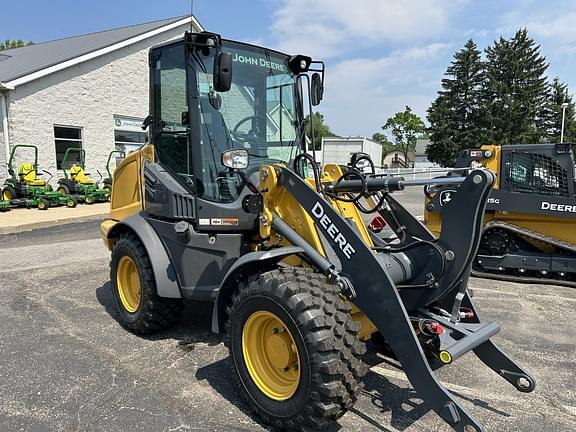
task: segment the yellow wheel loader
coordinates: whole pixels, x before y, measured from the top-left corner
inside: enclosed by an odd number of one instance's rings
[[[449,173],[452,178],[465,175],[471,170],[484,166],[496,174],[496,179],[489,197],[484,218],[485,223],[478,253],[474,263],[474,274],[478,276],[516,281],[576,286],[576,196],[575,165],[573,155],[574,144],[523,144],[498,146],[494,145],[484,146],[477,150],[464,150],[456,165],[456,170]],[[427,185],[425,192],[427,196],[425,222],[428,228],[438,236],[441,231],[443,208],[448,208],[452,194],[456,191],[456,187],[444,185],[440,187]]]
[[[483,212],[494,177],[487,169],[474,170],[467,177],[422,181],[366,174],[353,167],[326,164],[321,170],[305,149],[305,106],[308,112],[322,100],[324,64],[302,55],[291,56],[268,49],[223,39],[218,34],[188,32],[183,38],[150,49],[150,116],[145,120],[152,142],[120,163],[113,175],[110,218],[101,224],[103,238],[111,253],[111,287],[122,325],[139,335],[168,327],[177,320],[184,299],[204,300],[213,311],[212,331],[223,334],[238,390],[265,422],[284,430],[322,430],[353,406],[363,386],[365,343],[372,338],[381,341],[381,350],[399,362],[422,400],[456,431],[483,431],[482,426],[438,380],[432,370],[449,364],[471,351],[521,393],[533,391],[536,381],[490,340],[500,330],[496,322],[483,322],[466,290],[470,268],[479,246]],[[443,216],[453,223],[437,239],[392,197],[393,192],[413,185],[458,183],[453,210]],[[366,228],[360,211],[377,211],[397,232],[396,240],[383,242]],[[367,209],[364,199],[377,196],[376,208]]]

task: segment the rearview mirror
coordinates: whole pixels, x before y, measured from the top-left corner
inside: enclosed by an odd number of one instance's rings
[[[323,90],[324,92],[323,83],[321,77],[319,73],[314,73],[311,78],[311,89],[310,94],[312,106],[318,106],[323,97]]]
[[[248,167],[249,159],[249,155],[248,150],[244,149],[233,149],[229,150],[223,151],[221,155],[222,159],[222,165],[229,168],[233,169],[238,170],[244,169]]]
[[[232,79],[232,57],[230,53],[220,52],[215,59],[214,63],[213,80],[214,89],[219,92],[226,92],[230,90]]]

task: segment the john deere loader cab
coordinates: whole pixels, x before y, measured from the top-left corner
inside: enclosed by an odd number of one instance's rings
[[[58,180],[57,190],[64,195],[71,195],[80,202],[88,204],[92,204],[96,202],[104,202],[109,200],[110,194],[109,189],[101,189],[98,184],[89,174],[85,172],[85,149],[71,148],[66,149],[62,162],[62,169],[65,177]],[[72,161],[71,155],[76,155],[75,161]]]
[[[497,277],[511,280],[540,282],[544,278],[547,282],[576,286],[576,231],[573,227],[576,220],[575,164],[573,154],[574,144],[523,144],[519,145],[485,146],[476,150],[464,150],[455,167],[463,170],[455,172],[451,176],[463,175],[473,167],[484,166],[498,174],[488,201],[481,244],[474,265],[478,274],[487,277]],[[454,188],[444,186],[433,193],[427,205],[427,224],[432,231],[439,233],[443,205],[442,201]]]
[[[322,171],[305,151],[304,92],[309,110],[322,99],[324,66],[305,56],[290,56],[269,49],[227,40],[213,33],[186,34],[184,38],[153,48],[150,53],[150,115],[145,122],[150,128],[151,144],[127,156],[114,171],[110,218],[100,225],[105,243],[111,251],[111,288],[121,324],[139,335],[167,327],[177,320],[184,299],[207,301],[213,312],[213,331],[224,334],[238,390],[265,422],[287,430],[319,430],[351,409],[362,388],[361,382],[367,368],[363,361],[366,341],[375,336],[400,363],[420,397],[456,431],[482,431],[482,426],[439,382],[430,368],[445,366],[471,350],[489,367],[522,392],[532,392],[536,382],[489,340],[499,331],[498,323],[482,322],[466,290],[470,267],[479,244],[483,210],[494,178],[488,170],[475,170],[457,182],[464,193],[455,193],[449,226],[438,240],[390,195],[410,185],[455,183],[447,179],[421,181],[363,173],[353,168],[326,163]],[[362,219],[360,200],[378,195],[374,209],[396,230],[397,241],[390,244],[370,235]]]
[[[69,196],[54,191],[48,180],[40,178],[41,174],[46,174],[52,179],[52,174],[45,170],[39,171],[38,166],[38,147],[29,145],[16,145],[12,149],[8,164],[8,170],[10,177],[6,179],[2,191],[2,198],[4,202],[9,202],[11,207],[36,207],[41,210],[45,210],[51,207],[63,205],[70,207],[76,207],[76,201]],[[26,161],[19,164],[17,171],[14,168],[17,151],[24,149],[32,149],[34,155],[33,162]]]

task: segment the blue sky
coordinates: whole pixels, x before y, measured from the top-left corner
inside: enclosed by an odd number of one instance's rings
[[[220,33],[226,37],[265,45],[292,53],[307,54],[327,62],[325,98],[320,108],[334,132],[343,135],[370,135],[378,130],[388,117],[408,105],[423,118],[440,85],[440,80],[454,53],[471,37],[482,50],[500,36],[511,37],[518,28],[526,27],[529,33],[541,46],[541,50],[550,63],[549,77],[557,76],[568,84],[571,94],[576,87],[576,0],[509,0],[414,0],[408,1],[386,0],[195,0],[195,14],[206,29]],[[84,2],[59,0],[43,1],[5,1],[0,11],[0,40],[7,38],[20,38],[37,42],[185,14],[190,10],[190,0],[137,0]]]

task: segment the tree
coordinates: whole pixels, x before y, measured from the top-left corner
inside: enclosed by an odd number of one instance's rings
[[[7,39],[3,42],[0,42],[0,51],[9,49],[22,47],[28,45],[32,45],[33,43],[32,41],[28,41],[26,44],[22,39],[15,40]]]
[[[395,150],[395,146],[388,138],[385,134],[379,133],[377,132],[372,135],[371,139],[376,142],[380,143],[382,146],[382,158],[381,163],[383,166],[386,155],[386,154],[391,153],[390,152]]]
[[[306,134],[310,140],[312,139],[311,132],[314,131],[314,150],[320,150],[321,146],[322,138],[325,137],[336,136],[330,129],[330,127],[325,123],[324,116],[319,112],[314,112],[312,116],[312,121],[310,121],[310,116],[306,116]]]
[[[439,95],[428,110],[428,120],[430,124],[430,143],[426,149],[427,159],[442,166],[454,166],[456,160],[461,150],[459,143],[454,137],[456,128],[456,121],[454,114],[449,106],[446,95]]]
[[[564,142],[576,143],[576,131],[575,106],[568,91],[567,85],[562,83],[557,76],[553,81],[548,92],[545,113],[542,123],[542,127],[546,132],[545,141],[553,143],[560,143],[563,111],[562,104],[567,103],[568,105],[565,110],[564,138]]]
[[[408,153],[414,151],[417,139],[421,137],[425,131],[425,126],[422,120],[417,115],[413,113],[410,107],[406,106],[404,112],[398,112],[393,116],[387,119],[385,125],[381,127],[384,130],[390,130],[393,137],[395,147],[403,153],[405,166],[408,166]]]
[[[547,77],[545,75],[548,65],[545,58],[539,53],[540,47],[528,35],[525,28],[517,31],[513,38],[506,40],[501,37],[485,50],[487,59],[486,66],[486,91],[484,99],[488,115],[487,121],[490,127],[492,143],[505,144],[540,142],[547,132],[541,127],[546,114],[546,102],[548,91]]]
[[[483,101],[484,84],[486,79],[484,65],[481,60],[480,53],[473,40],[469,39],[465,44],[464,48],[454,54],[453,60],[447,69],[441,82],[442,87],[436,99],[428,110],[429,131],[431,143],[427,149],[428,159],[444,166],[449,166],[453,165],[461,150],[477,147],[488,142],[485,120],[486,114]]]

